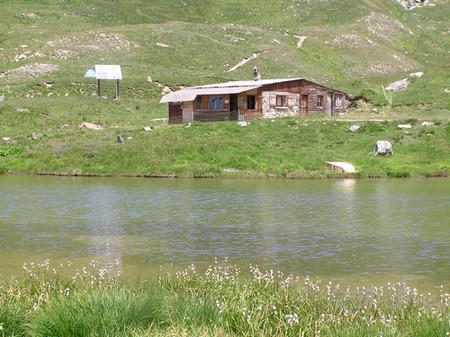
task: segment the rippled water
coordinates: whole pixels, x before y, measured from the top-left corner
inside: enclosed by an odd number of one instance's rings
[[[21,265],[25,262],[49,260],[60,263],[70,260],[80,264],[86,264],[93,259],[100,265],[109,265],[117,261],[125,274],[147,276],[158,271],[160,265],[185,266],[192,263],[202,266],[210,265],[216,258],[228,257],[231,263],[245,266],[252,262],[266,269],[275,269],[298,275],[308,274],[345,283],[378,283],[404,281],[419,286],[435,287],[442,284],[448,288],[450,284],[450,179],[338,180],[205,180],[189,179],[169,180],[126,178],[84,178],[17,176],[0,176],[0,277],[10,277],[21,272]]]

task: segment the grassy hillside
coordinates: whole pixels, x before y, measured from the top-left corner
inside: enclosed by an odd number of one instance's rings
[[[178,175],[222,175],[223,169],[232,168],[264,175],[293,176],[304,170],[320,171],[324,160],[352,160],[369,174],[397,172],[426,175],[448,170],[448,77],[448,18],[450,11],[446,0],[431,1],[433,5],[407,12],[394,0],[311,1],[307,0],[271,1],[196,0],[174,1],[153,0],[81,1],[44,0],[40,1],[0,1],[0,136],[9,140],[0,143],[0,165],[6,170],[37,173],[85,174]],[[251,78],[251,69],[257,64],[264,78],[306,77],[346,92],[365,101],[345,117],[345,122],[335,121],[337,126],[322,131],[322,120],[306,121],[308,128],[299,126],[298,134],[306,137],[324,133],[327,137],[305,138],[304,148],[292,143],[291,123],[303,124],[303,120],[258,121],[244,131],[226,123],[215,125],[196,125],[191,130],[163,125],[156,119],[167,117],[167,106],[158,103],[164,88],[176,89],[182,86]],[[410,134],[395,128],[395,124],[379,124],[378,128],[393,132],[376,134],[354,143],[345,143],[348,136],[346,129],[353,119],[412,119],[417,122]],[[389,137],[409,146],[407,151],[417,151],[421,160],[411,156],[383,161],[378,171],[366,156],[379,137]],[[102,81],[102,93],[107,99],[97,98],[95,80],[83,78],[84,73],[96,64],[118,64],[122,65],[121,100],[113,101],[114,83]],[[420,71],[425,74],[420,78],[411,78],[411,85],[404,91],[384,95],[381,87]],[[301,162],[307,148],[324,154],[316,160]],[[434,131],[421,129],[418,120],[435,120]],[[84,122],[97,123],[105,129],[96,132],[79,126]],[[114,142],[119,134],[133,138],[121,147]],[[230,71],[240,60],[259,55],[234,71]],[[329,144],[328,138],[341,140],[345,146]],[[143,126],[153,126],[155,132],[145,133]],[[227,144],[227,151],[215,158],[217,152]],[[203,149],[197,148],[200,138],[204,139]],[[271,150],[274,160],[264,158]],[[284,150],[270,149],[272,143]],[[233,132],[240,132],[239,138],[232,138]],[[212,165],[207,164],[210,152]],[[188,153],[183,157],[176,151]]]

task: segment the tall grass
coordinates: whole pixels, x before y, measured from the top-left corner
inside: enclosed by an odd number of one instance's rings
[[[20,280],[0,282],[0,336],[225,336],[428,336],[445,336],[450,332],[449,318],[450,295],[441,288],[438,294],[422,293],[404,283],[391,283],[381,286],[351,288],[332,283],[322,284],[320,279],[288,275],[272,270],[264,271],[254,265],[243,271],[225,261],[216,261],[205,270],[199,271],[194,264],[182,270],[168,269],[160,274],[158,280],[140,282],[133,285],[120,283],[117,272],[92,266],[75,271],[72,276],[60,268],[52,268],[48,260],[39,266],[25,266],[27,276]]]

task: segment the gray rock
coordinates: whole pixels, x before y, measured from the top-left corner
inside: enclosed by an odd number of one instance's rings
[[[387,157],[394,154],[393,148],[391,143],[388,141],[377,141],[373,153],[376,157],[379,154],[383,155]]]
[[[409,84],[409,80],[410,79],[406,78],[405,79],[391,83],[390,85],[384,88],[385,90],[390,91],[399,91],[403,90],[407,88]]]
[[[361,126],[359,125],[354,125],[350,126],[348,130],[354,133],[355,133],[359,130]]]
[[[408,124],[400,124],[396,126],[400,129],[405,129],[403,130],[407,129],[411,129],[412,127],[412,125]]]

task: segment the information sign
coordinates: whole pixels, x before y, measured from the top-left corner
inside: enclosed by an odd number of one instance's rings
[[[99,80],[122,80],[122,74],[120,65],[95,65],[96,78]]]

